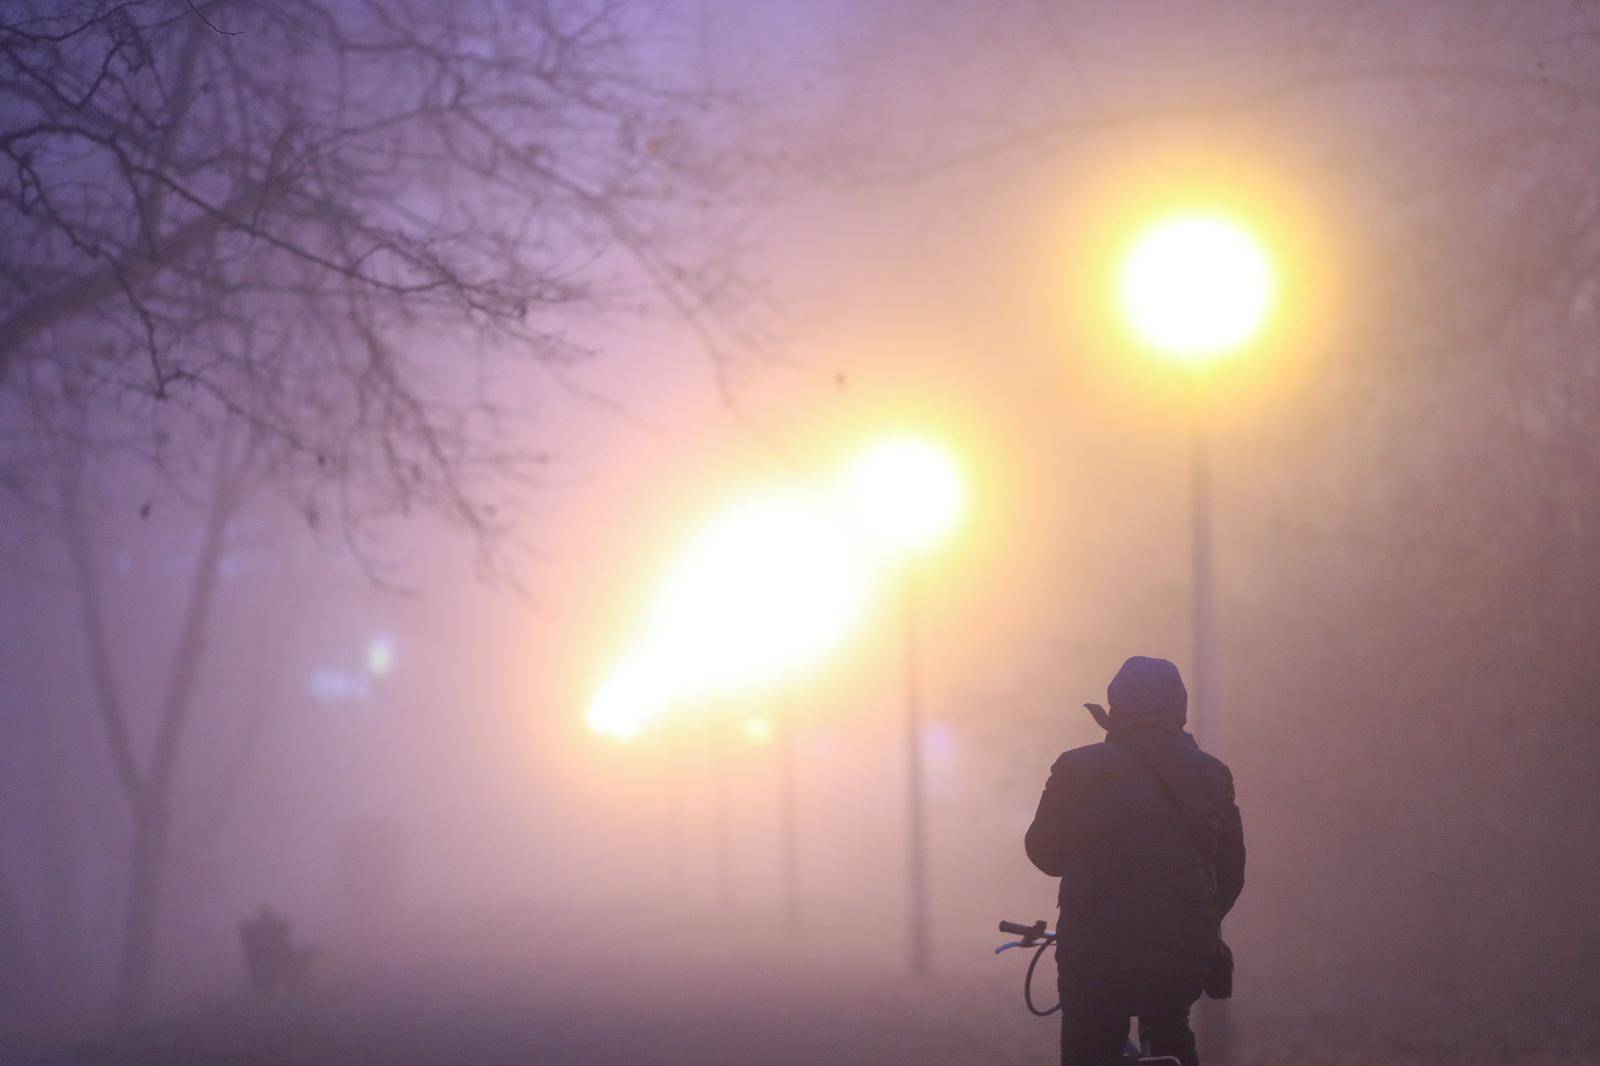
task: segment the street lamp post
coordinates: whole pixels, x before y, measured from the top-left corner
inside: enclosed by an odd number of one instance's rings
[[[780,696],[781,705],[776,716],[775,743],[779,774],[779,826],[786,926],[791,934],[798,934],[801,924],[801,910],[800,906],[797,789],[792,724],[789,720],[789,703],[785,694]]]
[[[931,971],[931,957],[924,790],[921,697],[920,689],[921,679],[918,634],[916,563],[908,560],[903,572],[908,838],[908,877],[909,963],[913,973],[924,974]]]
[[[1193,666],[1190,689],[1190,719],[1197,739],[1219,756],[1222,737],[1221,722],[1214,705],[1216,668],[1213,584],[1213,566],[1209,435],[1199,376],[1196,371],[1190,398],[1190,459],[1192,630]]]
[[[1263,248],[1249,231],[1225,216],[1209,213],[1188,213],[1162,219],[1141,232],[1123,262],[1119,293],[1124,314],[1141,340],[1164,355],[1189,365],[1192,640],[1193,659],[1189,690],[1190,721],[1197,738],[1219,755],[1223,739],[1222,716],[1217,698],[1211,483],[1208,413],[1203,392],[1203,370],[1207,363],[1244,346],[1263,326],[1274,296],[1271,265]],[[1233,1057],[1233,1029],[1224,1001],[1202,1000],[1199,1018],[1215,1057],[1226,1063]]]
[[[716,895],[720,906],[725,909],[732,904],[731,863],[729,832],[729,815],[727,741],[725,725],[720,714],[710,714],[708,718],[707,727],[710,733],[710,751],[712,763],[712,804],[713,856]]]
[[[850,473],[848,488],[853,508],[873,538],[899,561],[903,596],[908,894],[908,959],[911,973],[931,973],[932,963],[924,767],[923,762],[917,556],[932,547],[952,527],[962,504],[963,488],[960,473],[945,451],[928,441],[912,437],[890,437],[865,450]]]
[[[1224,732],[1217,683],[1210,451],[1207,412],[1203,396],[1201,374],[1197,367],[1191,384],[1190,421],[1192,634],[1193,664],[1189,696],[1191,728],[1201,746],[1220,758],[1223,753]],[[1195,1020],[1208,1045],[1208,1056],[1223,1064],[1234,1062],[1237,1040],[1227,1000],[1200,999]]]
[[[667,852],[667,862],[674,904],[681,908],[686,900],[685,828],[683,787],[685,780],[680,761],[679,745],[673,744],[673,738],[667,738],[662,746],[667,755],[665,769],[661,776],[665,783],[666,799],[663,812],[664,828],[664,842]]]

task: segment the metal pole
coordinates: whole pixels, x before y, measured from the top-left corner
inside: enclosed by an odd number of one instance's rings
[[[713,789],[713,843],[717,898],[723,907],[729,906],[732,897],[730,867],[728,814],[728,792],[726,738],[720,713],[713,713],[710,717]]]
[[[797,830],[797,796],[792,731],[789,719],[790,705],[786,698],[780,697],[776,723],[780,794],[780,832],[785,901],[786,924],[791,934],[798,933],[801,923],[799,892],[799,864]]]
[[[1211,481],[1208,417],[1199,371],[1191,382],[1191,454],[1193,645],[1193,672],[1189,686],[1189,717],[1191,729],[1202,748],[1220,756],[1224,736],[1223,721],[1217,691]],[[1205,1040],[1207,1060],[1225,1066],[1235,1058],[1236,1040],[1227,1001],[1204,998],[1198,1001],[1196,1015],[1197,1028]]]
[[[682,743],[675,738],[668,741],[668,758],[667,780],[669,793],[666,814],[670,873],[675,903],[681,908],[685,899],[685,870],[684,853],[685,841],[683,788],[685,783],[684,768],[682,764]]]
[[[1191,531],[1193,671],[1189,686],[1189,718],[1191,729],[1203,747],[1214,749],[1220,746],[1222,729],[1215,697],[1216,678],[1211,493],[1209,455],[1209,434],[1201,381],[1198,371],[1191,384],[1190,412],[1191,432]]]
[[[907,563],[904,573],[906,721],[908,829],[909,919],[909,957],[911,973],[928,974],[932,969],[929,932],[926,839],[924,817],[923,779],[916,574],[914,564]]]

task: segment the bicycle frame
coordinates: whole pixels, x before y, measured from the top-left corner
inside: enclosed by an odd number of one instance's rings
[[[1001,920],[998,931],[1019,937],[1019,939],[1003,943],[994,949],[996,956],[1014,948],[1034,948],[1035,952],[1029,963],[1024,980],[1024,1002],[1031,1014],[1040,1017],[1047,1017],[1061,1011],[1062,1005],[1059,1001],[1052,1007],[1040,1010],[1033,1001],[1032,986],[1034,972],[1045,951],[1056,942],[1057,932],[1048,929],[1044,920],[1028,925]],[[1142,1066],[1179,1066],[1179,1060],[1171,1056],[1154,1056],[1149,1054],[1149,1048],[1137,1046],[1130,1040],[1126,1044],[1121,1062],[1142,1064]]]

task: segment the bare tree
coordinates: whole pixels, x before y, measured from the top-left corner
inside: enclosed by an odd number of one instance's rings
[[[173,845],[182,746],[196,707],[196,691],[231,527],[253,492],[259,490],[269,474],[258,433],[237,421],[225,420],[193,464],[205,473],[199,495],[203,519],[183,589],[181,614],[164,684],[153,701],[153,720],[146,722],[138,693],[131,693],[117,667],[112,626],[105,593],[96,470],[102,465],[91,402],[80,394],[78,433],[50,432],[57,497],[53,511],[72,574],[94,704],[131,825],[122,939],[115,988],[117,1011],[124,1021],[143,1012],[148,996],[160,920],[164,878]]]
[[[596,0],[491,0],[459,5],[412,0],[221,2],[175,0],[0,1],[0,385],[15,423],[0,470],[9,488],[54,500],[75,579],[98,718],[132,825],[116,1006],[126,1020],[143,1011],[154,963],[184,737],[196,712],[195,689],[231,522],[250,493],[266,482],[289,492],[308,520],[353,536],[371,516],[432,509],[489,544],[506,528],[503,490],[528,458],[501,442],[504,413],[481,386],[481,363],[497,350],[559,376],[587,352],[573,328],[594,315],[657,303],[694,320],[716,358],[724,354],[712,316],[740,296],[728,200],[732,190],[725,93],[676,75],[677,28],[643,5]],[[91,478],[101,455],[132,456],[182,481],[198,453],[206,511],[167,678],[146,724],[116,672],[103,596]]]
[[[0,7],[0,148],[9,171],[0,190],[0,231],[9,253],[0,265],[0,382],[24,364],[87,367],[126,404],[220,407],[298,451],[316,476],[355,486],[375,505],[432,505],[479,530],[492,523],[471,483],[492,402],[461,392],[472,357],[440,359],[417,350],[471,352],[497,343],[556,371],[585,352],[569,338],[575,315],[654,298],[703,321],[734,282],[707,208],[725,206],[727,170],[716,135],[728,99],[703,85],[673,77],[669,32],[628,4],[559,0],[443,5],[405,0],[187,3],[183,0],[95,0],[71,6],[10,0]]]

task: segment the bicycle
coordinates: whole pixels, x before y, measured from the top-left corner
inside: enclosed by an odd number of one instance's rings
[[[1030,925],[1001,920],[998,931],[1021,938],[998,945],[993,952],[997,955],[1014,948],[1036,948],[1024,976],[1024,1000],[1029,1012],[1038,1017],[1048,1017],[1060,1011],[1062,1006],[1059,1000],[1054,1006],[1041,1010],[1033,1000],[1032,985],[1034,973],[1046,950],[1055,943],[1057,934],[1047,928],[1047,922],[1041,919]],[[1150,1054],[1147,1037],[1141,1032],[1140,1044],[1135,1045],[1131,1039],[1127,1041],[1121,1058],[1115,1066],[1180,1066],[1178,1059],[1172,1056]]]

